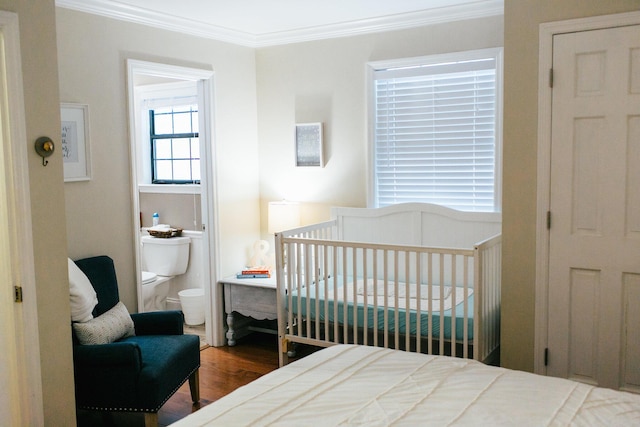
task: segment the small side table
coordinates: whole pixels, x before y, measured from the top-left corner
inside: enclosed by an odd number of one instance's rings
[[[227,316],[227,321],[228,329],[226,336],[229,346],[234,346],[236,343],[236,338],[237,328],[235,324],[234,312],[258,320],[272,320],[277,319],[277,286],[275,277],[260,279],[239,279],[234,276],[230,276],[219,281],[224,285],[225,312]]]

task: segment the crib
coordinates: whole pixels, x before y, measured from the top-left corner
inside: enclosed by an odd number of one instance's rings
[[[361,344],[431,354],[471,358],[488,363],[496,356],[499,345],[501,266],[501,213],[463,212],[432,204],[409,203],[373,209],[359,208],[332,208],[330,221],[276,233],[276,263],[279,361],[281,366],[288,364],[288,357],[298,344],[326,347],[338,344]]]

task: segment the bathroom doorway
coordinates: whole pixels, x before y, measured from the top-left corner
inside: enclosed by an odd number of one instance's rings
[[[204,312],[204,325],[197,325],[188,321],[189,333],[198,332],[208,345],[219,345],[224,341],[220,316],[214,313],[219,305],[210,286],[217,272],[217,205],[215,201],[213,123],[213,71],[134,60],[127,60],[128,80],[133,211],[135,252],[136,260],[138,312],[162,309],[182,309],[181,294],[184,290],[201,289]],[[165,224],[173,230],[177,229],[190,240],[188,267],[184,273],[169,277],[168,282],[161,285],[156,281],[151,291],[146,278],[143,238],[156,223]],[[176,130],[172,138],[161,139],[161,145],[155,140],[156,128],[160,129],[166,118],[170,123],[186,118],[191,127],[189,131]],[[186,318],[193,319],[193,313],[185,313]],[[184,154],[185,140],[187,148]],[[190,302],[190,311],[194,305]]]

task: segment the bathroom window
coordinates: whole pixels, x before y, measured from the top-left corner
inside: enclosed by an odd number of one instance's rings
[[[153,184],[200,184],[200,158],[198,132],[198,115],[197,104],[188,105],[163,107],[149,110],[149,125],[151,148],[151,171]]]

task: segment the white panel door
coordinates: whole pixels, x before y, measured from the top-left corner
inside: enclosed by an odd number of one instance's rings
[[[548,374],[611,388],[640,392],[640,25],[556,35],[553,42],[553,73],[550,206],[551,224],[549,239]]]

